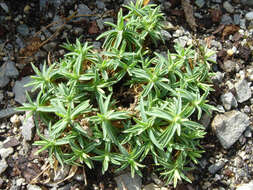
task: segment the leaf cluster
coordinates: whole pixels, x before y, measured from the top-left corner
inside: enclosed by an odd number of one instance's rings
[[[128,11],[128,15],[123,16],[122,10],[119,10],[117,24],[107,23],[112,29],[100,35],[98,39],[105,38],[103,46],[104,50],[98,53],[87,43],[82,44],[78,38],[75,44],[66,43],[63,47],[70,51],[62,59],[48,67],[45,63],[41,71],[32,64],[34,70],[36,74],[29,85],[33,86],[33,90],[41,90],[34,102],[28,97],[29,102],[24,104],[19,110],[30,111],[30,115],[35,115],[37,124],[37,133],[41,139],[33,144],[41,146],[39,152],[47,150],[51,159],[56,158],[62,165],[66,164],[85,165],[90,168],[94,168],[94,162],[98,161],[102,163],[102,173],[106,172],[110,165],[116,172],[129,168],[133,177],[136,173],[142,176],[141,168],[148,167],[143,164],[144,159],[153,159],[155,165],[168,182],[173,181],[175,187],[179,179],[190,181],[187,174],[190,162],[196,163],[202,152],[199,141],[205,135],[204,127],[197,122],[201,118],[202,113],[214,109],[207,101],[208,94],[212,90],[209,79],[211,74],[208,59],[211,54],[204,52],[205,60],[191,47],[183,48],[178,45],[175,46],[175,53],[167,52],[166,56],[148,51],[147,48],[150,43],[159,44],[162,40],[161,30],[164,18],[158,6],[151,4],[144,6],[142,0],[137,0],[137,2],[124,6]],[[120,96],[122,90],[129,94],[135,101],[123,106]],[[38,124],[39,119],[47,126],[48,136],[41,133]]]

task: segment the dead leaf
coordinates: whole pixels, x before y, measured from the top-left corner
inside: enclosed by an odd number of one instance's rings
[[[216,34],[219,33],[224,29],[225,25],[223,23],[222,25],[218,25],[220,26],[213,32],[212,33],[212,34]]]
[[[75,174],[78,168],[78,166],[73,165],[71,168],[67,177],[57,182],[56,184],[58,184],[62,183],[62,182],[72,178]]]
[[[209,11],[211,15],[212,22],[217,23],[219,23],[221,19],[222,13],[223,12],[219,9],[210,9]]]
[[[151,1],[149,0],[144,0],[143,2],[143,6],[145,6]]]
[[[197,31],[196,30],[197,25],[195,21],[193,8],[189,1],[187,0],[181,0],[181,3],[185,14],[186,20],[190,26],[193,31]]]
[[[234,34],[232,40],[235,42],[239,41],[243,36],[243,35],[238,32]]]
[[[100,31],[99,30],[97,26],[96,21],[92,21],[91,24],[91,26],[90,26],[88,31],[90,35],[91,34],[96,34]]]
[[[223,41],[226,36],[227,38],[227,36],[235,33],[239,31],[238,30],[241,28],[239,26],[233,25],[229,25],[225,26],[225,27],[222,33],[222,39]]]
[[[213,36],[206,37],[204,40],[206,43],[208,48],[210,48],[211,44],[211,42],[214,38],[215,40],[215,36],[211,35]]]

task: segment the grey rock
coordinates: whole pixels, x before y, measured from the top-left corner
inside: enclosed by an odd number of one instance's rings
[[[214,84],[215,83],[221,83],[224,77],[224,73],[222,73],[218,71],[219,72],[216,72],[214,76],[211,78]]]
[[[97,41],[94,41],[92,45],[94,48],[95,49],[101,49],[101,42]]]
[[[176,43],[180,45],[181,47],[185,47],[189,39],[189,38],[185,36],[181,36],[181,37],[174,39],[174,43]]]
[[[232,72],[235,71],[237,63],[236,65],[236,62],[229,60],[228,60],[223,63],[223,67],[224,71],[230,73],[228,72]]]
[[[228,110],[230,110],[232,108],[236,108],[238,105],[236,100],[234,96],[231,92],[227,92],[229,93],[226,93],[222,95],[221,96],[221,100],[225,109]]]
[[[0,88],[2,88],[6,86],[9,82],[10,81],[9,77],[6,76],[6,65],[8,64],[4,63],[0,68]]]
[[[51,42],[46,44],[42,47],[48,52],[49,52],[53,50],[57,45],[57,43],[55,42]]]
[[[33,137],[35,128],[34,119],[33,121],[33,116],[30,116],[30,117],[26,119],[26,122],[25,120],[22,126],[22,130],[21,132],[23,136],[26,141],[31,141]],[[26,116],[28,113],[27,111]]]
[[[54,32],[58,29],[60,28],[58,27],[60,27],[64,24],[63,20],[59,15],[55,15],[53,21],[51,21],[56,23],[58,24],[54,24],[54,25],[49,28]]]
[[[236,190],[252,190],[253,188],[253,180],[248,183],[246,184],[239,185]]]
[[[207,129],[209,125],[211,120],[212,114],[204,113],[201,118],[200,121],[201,124]]]
[[[214,129],[219,140],[221,144],[225,149],[229,149],[241,136],[242,134],[245,130],[250,124],[250,122],[249,117],[245,114],[238,111],[233,110],[233,111],[223,113],[225,114],[220,114],[216,115],[211,124],[213,129]]]
[[[8,166],[7,162],[3,159],[1,160],[0,161],[0,174],[1,174],[6,170]]]
[[[98,9],[104,10],[105,6],[104,2],[100,0],[96,0],[96,5]]]
[[[21,34],[23,36],[28,36],[29,34],[29,29],[27,25],[25,24],[20,24],[22,25],[18,25],[17,28],[17,32]]]
[[[79,4],[77,11],[78,11],[78,15],[88,15],[92,14],[92,12],[88,7],[87,5],[83,4]]]
[[[184,32],[182,29],[178,29],[173,33],[173,37],[177,37],[176,38],[181,36],[185,33]]]
[[[6,62],[1,66],[0,71],[0,88],[2,88],[6,86],[9,83],[10,79],[8,78],[17,78],[19,74],[19,73],[16,67],[15,68],[15,63],[11,61],[8,61]]]
[[[224,14],[221,19],[221,20],[220,24],[229,25],[229,24],[233,24],[233,20],[232,19],[229,15],[225,14]]]
[[[84,29],[80,27],[75,27],[74,31],[75,35],[81,35],[83,33]]]
[[[5,108],[7,109],[0,110],[0,119],[9,117],[17,113],[20,113],[20,111],[17,111],[13,108]]]
[[[9,9],[7,5],[5,4],[7,3],[1,2],[0,5],[5,12],[8,13],[9,11]]]
[[[27,185],[27,190],[42,190],[39,186],[30,184]]]
[[[1,148],[0,151],[1,158],[4,159],[8,157],[8,156],[14,152],[14,149],[11,147],[7,148]]]
[[[253,6],[253,0],[241,0],[241,3],[245,5],[252,6]]]
[[[161,30],[161,34],[164,39],[168,41],[169,40],[171,40],[172,36],[169,32],[165,30]]]
[[[221,42],[214,40],[211,41],[211,46],[215,47],[219,50],[223,49],[222,48],[222,46]]]
[[[234,24],[236,25],[240,25],[240,15],[238,14],[236,14],[233,16],[234,20]]]
[[[244,79],[242,80],[241,80],[236,83],[235,84],[236,97],[238,102],[241,103],[250,99],[252,94],[251,91],[250,86],[249,86],[247,81]]]
[[[205,1],[203,0],[196,0],[195,3],[199,8],[201,8],[205,5]]]
[[[97,24],[97,25],[101,31],[102,30],[104,29],[104,23],[102,19],[100,18],[96,20]]]
[[[131,176],[131,173],[129,172],[126,173],[119,176],[115,177],[115,180],[117,184],[118,190],[130,189],[133,190],[139,190],[141,189],[142,181],[140,176],[139,175],[135,175],[133,179]]]
[[[5,72],[7,73],[5,73],[7,77],[12,78],[17,78],[19,74],[19,73],[16,67],[14,62],[12,61],[8,61],[6,64],[6,68]]]
[[[203,159],[200,160],[199,163],[202,169],[206,168],[206,167],[208,164],[207,160],[203,158]]]
[[[16,44],[18,45],[19,49],[21,49],[25,47],[25,43],[23,39],[21,39],[18,35],[16,38]]]
[[[15,95],[15,101],[21,104],[25,103],[26,101],[26,90],[29,94],[30,92],[31,94],[32,86],[27,87],[23,87],[30,82],[31,82],[31,79],[28,75],[27,77],[23,77],[20,81],[16,81],[14,87],[13,86],[13,91]]]
[[[212,165],[208,167],[208,171],[212,174],[215,174],[216,173],[225,166],[225,162],[221,161],[216,162],[218,163],[212,164]]]
[[[223,4],[224,9],[228,12],[231,13],[235,12],[234,11],[234,7],[227,1],[226,0]]]
[[[253,20],[253,11],[249,12],[245,15],[245,17],[246,19],[250,21]]]

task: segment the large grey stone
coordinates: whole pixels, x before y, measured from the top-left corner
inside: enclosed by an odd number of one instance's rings
[[[30,117],[26,119],[23,123],[22,127],[22,131],[21,131],[23,136],[26,141],[31,141],[33,137],[35,128],[34,119],[33,121],[33,116],[30,116]],[[28,111],[26,114],[27,117],[28,113]]]
[[[140,176],[139,175],[135,175],[133,179],[131,176],[131,173],[129,172],[124,174],[123,174],[119,176],[115,177],[115,180],[117,184],[118,190],[123,190],[128,189],[135,190],[139,190],[141,189],[142,181]]]
[[[15,101],[21,104],[25,103],[26,101],[26,90],[29,94],[31,92],[32,88],[32,86],[26,87],[24,86],[27,84],[30,82],[31,82],[31,78],[28,76],[23,78],[19,81],[16,81],[14,87],[13,86],[13,91],[15,95]]]
[[[17,113],[19,113],[21,112],[14,109],[16,108],[5,108],[7,109],[0,110],[0,119],[9,117]]]
[[[7,61],[6,64],[6,68],[5,72],[7,73],[5,73],[7,77],[12,78],[17,78],[19,74],[19,73],[16,67],[14,62],[12,61]]]
[[[221,96],[221,100],[225,109],[228,110],[230,110],[232,107],[235,108],[238,106],[237,102],[234,96],[231,92],[227,92],[229,93],[226,93],[222,95]]]
[[[220,114],[216,115],[212,122],[212,127],[215,131],[218,138],[221,144],[225,149],[229,149],[240,137],[245,130],[250,124],[250,122],[249,117],[245,114],[241,112],[233,110],[233,111],[223,113],[225,114]]]
[[[243,79],[244,80],[241,80],[236,83],[235,84],[236,97],[238,102],[241,103],[245,101],[246,101],[251,98],[252,93],[251,92],[250,86],[248,84],[247,80]]]

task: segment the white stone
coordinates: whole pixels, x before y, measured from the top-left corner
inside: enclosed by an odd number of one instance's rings
[[[245,17],[246,19],[250,21],[253,20],[253,11],[249,12],[245,15]]]

